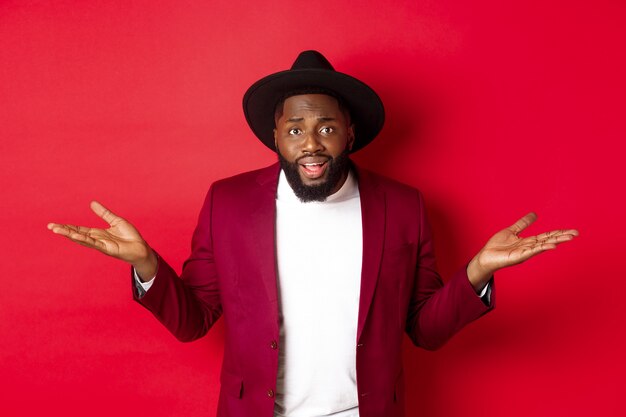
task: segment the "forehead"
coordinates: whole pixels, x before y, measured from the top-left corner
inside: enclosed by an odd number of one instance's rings
[[[308,113],[313,113],[317,114],[324,113],[323,116],[332,116],[336,117],[342,113],[337,100],[331,96],[323,94],[303,94],[301,95],[294,95],[284,100],[283,107],[283,116],[287,116],[287,118],[297,114]]]

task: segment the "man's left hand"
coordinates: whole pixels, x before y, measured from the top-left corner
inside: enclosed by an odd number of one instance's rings
[[[537,219],[537,215],[531,212],[520,219],[511,226],[504,229],[494,235],[468,265],[467,271],[469,279],[477,293],[481,291],[495,272],[499,269],[521,263],[542,252],[555,249],[560,244],[571,240],[579,234],[577,230],[573,229],[551,231],[534,236],[520,237],[519,234]]]

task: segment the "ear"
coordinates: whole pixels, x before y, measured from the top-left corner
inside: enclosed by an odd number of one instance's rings
[[[351,151],[354,144],[355,139],[354,128],[354,124],[351,124],[348,129],[348,149]]]
[[[274,127],[273,131],[274,141],[275,148],[276,150],[278,149],[277,142],[277,131]]]

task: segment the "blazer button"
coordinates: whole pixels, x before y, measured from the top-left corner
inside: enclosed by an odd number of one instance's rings
[[[272,389],[268,389],[267,392],[267,396],[270,398],[274,397],[274,391]]]
[[[278,346],[276,341],[274,340],[272,340],[270,344],[270,348],[274,350],[277,349]]]

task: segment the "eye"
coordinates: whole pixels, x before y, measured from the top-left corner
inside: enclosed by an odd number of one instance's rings
[[[331,127],[324,127],[320,129],[320,133],[327,134],[329,134],[333,132],[335,130]]]
[[[292,128],[288,130],[288,134],[293,135],[298,135],[302,133],[300,129],[298,128]]]

